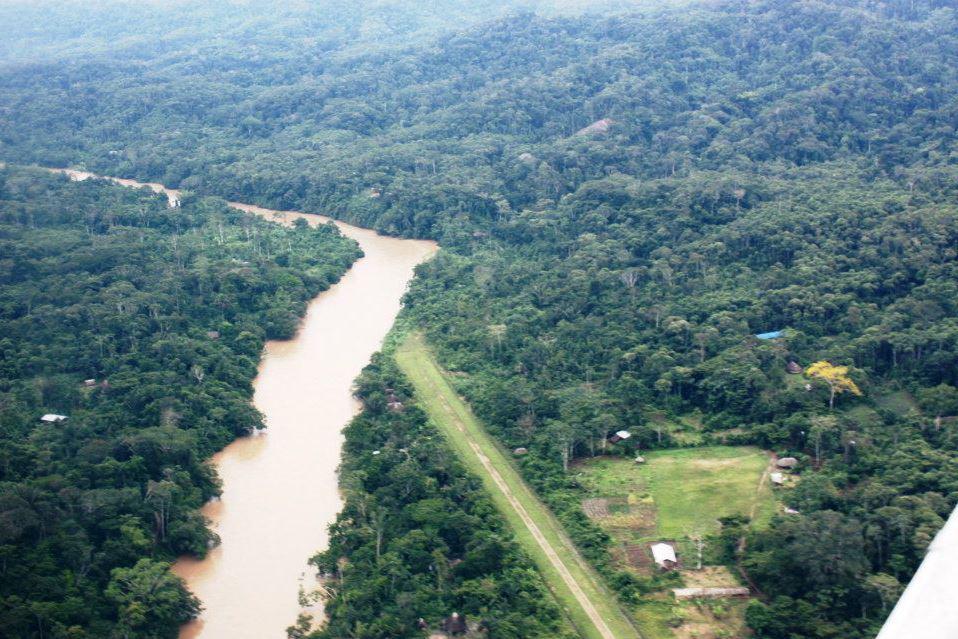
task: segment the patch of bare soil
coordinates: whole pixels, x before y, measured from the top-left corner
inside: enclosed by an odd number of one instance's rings
[[[674,639],[745,639],[751,635],[744,621],[745,602],[713,602],[698,604],[692,603],[682,606],[681,614],[685,618],[685,622],[680,626],[672,629]]]
[[[582,500],[582,509],[589,518],[594,520],[607,518],[610,514],[609,507],[609,500],[604,498],[590,498]]]
[[[644,571],[650,571],[653,567],[653,563],[648,548],[648,544],[630,544],[625,546],[625,557],[629,565],[637,569]]]

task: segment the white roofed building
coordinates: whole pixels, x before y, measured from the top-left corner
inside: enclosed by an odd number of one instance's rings
[[[665,543],[657,543],[650,546],[655,563],[665,569],[670,569],[677,564],[677,559],[674,548],[671,544]]]

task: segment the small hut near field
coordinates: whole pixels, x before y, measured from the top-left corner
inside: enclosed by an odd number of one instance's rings
[[[669,570],[675,567],[678,563],[674,548],[671,544],[659,542],[650,546],[654,562],[663,569]]]
[[[460,635],[465,633],[468,630],[465,615],[461,615],[457,612],[453,612],[450,616],[444,619],[441,625],[443,631],[451,635]]]
[[[609,437],[608,441],[613,444],[629,439],[632,434],[625,430],[620,430],[615,433]]]
[[[799,463],[797,459],[793,457],[784,457],[776,460],[776,467],[783,469],[792,469],[796,467]]]

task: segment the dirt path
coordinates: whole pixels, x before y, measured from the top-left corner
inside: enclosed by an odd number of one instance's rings
[[[768,480],[771,473],[775,467],[776,459],[775,455],[771,455],[768,463],[757,485],[755,496],[749,515],[750,523],[754,518],[760,499],[759,493]],[[743,566],[741,560],[744,555],[747,545],[747,538],[743,535],[739,542],[738,548],[739,552],[739,559],[736,563],[736,567],[739,573],[748,584],[751,590],[760,596],[764,596],[764,593],[759,589]]]
[[[760,478],[757,486],[755,495],[749,515],[750,520],[754,520],[756,511],[760,501],[760,497],[759,493],[761,492],[762,488],[768,480],[771,473],[774,467],[776,460],[774,456],[771,456],[769,462]]]
[[[416,370],[410,370],[410,361],[399,361],[423,397],[425,406],[434,419],[454,428],[460,439],[465,442],[487,476],[502,495],[562,582],[594,627],[594,632],[587,632],[588,636],[614,639],[639,638],[639,634],[613,602],[614,610],[610,610],[611,593],[606,593],[593,574],[591,568],[561,531],[557,530],[558,523],[539,512],[535,518],[523,502],[533,500],[533,510],[545,509],[496,448],[490,451],[491,441],[480,441],[466,420],[474,422],[468,408],[445,382],[441,372],[430,357],[423,357],[425,345],[419,344],[415,365]],[[584,579],[595,582],[585,586],[594,594],[592,599],[583,587]],[[598,605],[593,600],[596,592],[604,594]],[[503,472],[517,475],[510,477],[512,485],[503,477]],[[544,532],[542,526],[549,526],[552,539]],[[437,407],[442,414],[432,414]],[[562,546],[556,547],[556,538]],[[438,401],[427,402],[433,398]],[[600,612],[599,605],[605,610]]]
[[[444,397],[440,395],[440,400],[447,412],[448,416],[467,439],[473,451],[483,465],[489,475],[506,497],[525,525],[563,579],[578,601],[602,635],[607,639],[616,639],[614,635],[568,570],[564,563],[525,509],[512,492],[492,463],[466,431],[462,422],[455,415],[453,410]]]

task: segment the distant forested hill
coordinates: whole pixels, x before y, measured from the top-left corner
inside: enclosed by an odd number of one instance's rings
[[[183,553],[205,554],[211,537],[196,509],[218,491],[216,476],[204,460],[235,438],[261,426],[260,416],[250,403],[257,361],[265,339],[291,337],[308,299],[333,284],[357,257],[360,249],[333,226],[287,229],[229,208],[215,198],[185,197],[181,208],[169,209],[165,197],[97,181],[71,182],[65,177],[34,170],[0,167],[0,637],[175,637],[178,626],[196,612],[196,602],[164,563]],[[66,416],[64,421],[40,421],[45,414]]]
[[[281,207],[323,211],[392,233],[440,238],[446,250],[421,270],[408,299],[410,316],[424,326],[447,366],[462,373],[460,387],[503,443],[530,448],[522,469],[628,604],[654,586],[609,565],[607,537],[582,515],[562,459],[593,455],[611,431],[628,428],[643,448],[678,445],[662,417],[698,416],[700,441],[756,444],[800,459],[803,479],[783,499],[800,514],[777,517],[767,530],[747,532],[741,522],[726,522],[725,538],[726,561],[741,568],[765,596],[747,614],[757,638],[871,637],[958,497],[958,298],[956,185],[958,181],[958,19],[954,2],[845,2],[762,0],[569,16],[517,13],[414,40],[374,45],[357,31],[350,45],[310,43],[294,19],[292,37],[216,38],[213,28],[196,27],[195,42],[167,43],[155,56],[139,43],[122,58],[106,54],[0,65],[0,157],[88,168]],[[825,382],[786,373],[786,366],[826,360],[843,367],[862,395],[838,394],[831,409]],[[753,335],[781,330],[783,338],[761,341]],[[387,607],[365,610],[375,625]]]
[[[160,180],[166,184],[284,207],[320,209],[396,233],[440,236],[458,221],[487,226],[517,210],[555,201],[590,181],[618,172],[641,179],[682,177],[698,169],[767,174],[783,166],[849,158],[922,190],[948,179],[955,116],[956,49],[953,8],[918,4],[771,2],[718,4],[706,8],[547,19],[526,12],[439,37],[424,45],[380,47],[345,29],[357,46],[316,36],[339,32],[281,15],[272,27],[218,30],[217,23],[199,22],[184,41],[149,40],[117,55],[72,56],[33,63],[12,61],[0,67],[0,155],[11,160],[85,164],[89,169]],[[576,132],[603,118],[609,120],[607,132]]]

